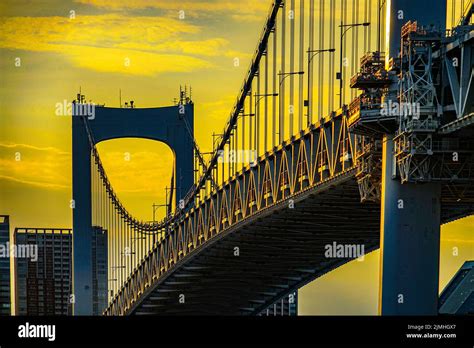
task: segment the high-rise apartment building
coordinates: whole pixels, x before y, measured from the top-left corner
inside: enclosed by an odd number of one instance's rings
[[[16,315],[72,315],[72,304],[75,299],[72,292],[72,229],[16,228],[14,235],[18,255],[15,259],[16,298]],[[107,304],[108,277],[107,270],[107,232],[99,227],[93,227],[92,249],[91,253],[93,269],[92,289],[93,295],[93,315],[101,315]]]
[[[72,247],[72,229],[67,229],[15,228],[14,239],[18,254],[15,258],[16,315],[70,315],[71,311]]]
[[[297,316],[297,290],[284,297],[278,301],[274,303],[259,313],[259,316]]]
[[[11,290],[10,267],[10,247],[9,236],[10,232],[9,215],[0,215],[0,315],[11,315]]]

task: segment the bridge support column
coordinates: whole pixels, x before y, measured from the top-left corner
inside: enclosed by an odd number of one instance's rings
[[[92,315],[93,311],[92,270],[92,225],[91,202],[91,178],[90,174],[91,162],[91,150],[86,131],[83,122],[80,117],[73,117],[72,124],[73,132],[72,143],[73,175],[72,173],[73,187],[73,200],[74,205],[73,212],[73,273],[74,277],[73,286],[73,292],[75,300],[73,306],[73,315]]]
[[[438,310],[439,262],[440,224],[440,204],[441,188],[439,184],[430,183],[422,184],[401,184],[399,179],[392,179],[395,168],[393,152],[393,136],[385,136],[383,148],[383,169],[381,209],[380,268],[379,313],[383,315],[436,315]]]

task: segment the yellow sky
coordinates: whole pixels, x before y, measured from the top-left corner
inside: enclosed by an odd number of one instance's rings
[[[24,0],[8,0],[0,3],[0,131],[0,214],[11,214],[12,227],[26,226],[45,227],[71,227],[71,125],[70,117],[55,116],[55,104],[73,99],[80,87],[88,99],[109,106],[118,106],[120,88],[123,100],[134,100],[138,107],[169,106],[178,95],[180,85],[192,85],[195,105],[195,136],[203,151],[210,151],[212,132],[220,133],[230,112],[247,69],[271,1],[267,0],[201,0],[187,1],[145,0],[128,1],[108,0],[81,0],[73,1],[51,0],[34,3]],[[133,214],[144,220],[152,220],[152,203],[164,203],[165,187],[170,181],[172,157],[170,150],[162,144],[144,140],[121,139],[99,144],[99,150],[109,177],[120,198]],[[300,299],[300,314],[375,314],[378,289],[378,252],[374,252],[363,262],[353,262],[323,277],[302,289]],[[465,259],[474,259],[472,234],[474,218],[468,218],[442,227],[441,282],[443,286]],[[327,300],[336,293],[340,295],[337,303]],[[459,256],[454,256],[451,251],[454,246],[459,247]],[[130,154],[130,161],[125,160],[125,152]],[[235,67],[235,58],[241,63]]]

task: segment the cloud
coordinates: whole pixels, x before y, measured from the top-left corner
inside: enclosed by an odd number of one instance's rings
[[[27,144],[11,144],[13,143],[4,144],[0,143],[0,151],[3,147],[3,149],[18,149],[16,150],[25,149],[39,151],[44,152],[48,152],[55,153],[59,155],[68,155],[71,153],[63,151],[62,151],[54,147],[39,147]]]
[[[212,123],[222,121],[223,115],[230,115],[231,110],[232,112],[232,107],[235,102],[235,95],[228,95],[222,96],[219,100],[201,103],[202,110],[205,110],[204,115],[206,115],[206,119],[210,121],[212,120]],[[225,125],[221,122],[222,126]]]
[[[52,147],[40,147],[24,144],[0,144],[0,179],[22,184],[51,189],[66,189],[70,188],[71,180],[70,170],[71,166],[71,153]]]
[[[146,151],[138,151],[129,153],[118,151],[107,151],[102,153],[99,146],[100,157],[114,190],[120,197],[124,194],[131,193],[143,193],[158,197],[164,196],[164,191],[163,186],[169,186],[171,178],[171,166],[174,160],[173,154],[171,150],[158,152]]]
[[[474,243],[474,240],[458,239],[454,239],[446,238],[448,239],[441,238],[441,242],[457,243],[461,244],[466,243]]]
[[[238,58],[241,60],[245,59],[249,61],[250,62],[253,57],[253,53],[244,53],[239,51],[233,50],[229,50],[225,52],[225,56],[228,57],[234,58]]]
[[[29,186],[41,187],[48,189],[71,189],[72,171],[72,160],[71,153],[63,151],[54,147],[41,147],[25,144],[0,143],[0,179]],[[102,152],[98,146],[102,163],[115,191],[120,196],[129,193],[142,193],[159,197],[166,195],[162,186],[169,186],[171,178],[171,165],[175,159],[171,150],[162,149],[158,152],[148,151],[131,151],[127,153],[108,149]]]
[[[0,173],[0,179],[5,180],[12,182],[18,183],[24,185],[34,186],[42,188],[53,189],[70,189],[70,185],[64,185],[45,182],[26,180],[24,180],[17,178],[9,176],[1,175]]]
[[[0,19],[0,41],[3,47],[43,51],[47,50],[56,51],[56,47],[64,44],[97,47],[115,47],[116,44],[129,41],[144,42],[152,44],[162,42],[166,40],[174,40],[185,34],[200,33],[200,28],[192,24],[174,19],[162,17],[137,17],[118,14],[106,14],[91,16],[78,16],[74,19],[56,16],[44,17],[4,17]]]
[[[76,47],[68,52],[70,58],[76,66],[102,72],[109,72],[138,75],[145,75],[152,76],[156,74],[163,73],[190,72],[199,69],[210,68],[212,64],[201,59],[187,56],[171,54],[160,54],[131,50],[108,48]]]
[[[199,17],[205,15],[212,15],[217,14],[225,16],[227,15],[235,20],[256,21],[261,21],[268,10],[271,3],[270,1],[256,0],[239,0],[241,1],[227,0],[187,1],[151,0],[136,0],[132,1],[114,0],[75,0],[75,2],[109,10],[132,10],[157,9],[176,13],[177,18],[180,11],[184,11],[184,16]]]
[[[205,56],[217,56],[222,54],[222,50],[230,43],[226,40],[221,38],[210,38],[212,39],[189,41],[183,40],[169,41],[160,43],[158,42],[153,44],[140,42],[128,42],[119,44],[116,46],[124,49],[143,50],[150,52],[181,52],[187,54],[191,54]]]
[[[77,66],[88,69],[104,72],[113,72],[142,75],[152,75],[164,72],[188,72],[212,67],[212,63],[202,57],[225,55],[227,41],[220,38],[212,38],[201,40],[182,40],[182,37],[200,33],[200,27],[175,19],[160,17],[137,17],[118,14],[107,14],[94,16],[78,16],[74,19],[59,17],[4,17],[0,19],[0,48],[57,53],[64,56]]]

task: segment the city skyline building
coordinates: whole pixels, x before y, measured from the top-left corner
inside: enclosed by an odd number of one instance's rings
[[[33,250],[30,255],[23,255],[14,259],[16,288],[15,293],[15,299],[16,315],[72,315],[72,305],[75,300],[72,288],[72,276],[73,272],[72,255],[72,229],[44,228],[15,228],[14,236],[15,244],[21,246],[23,250]],[[93,228],[92,251],[93,277],[92,281],[93,303],[93,315],[101,315],[107,304],[107,283],[108,279],[107,268],[107,232],[100,228]]]
[[[10,235],[10,226],[9,215],[0,215],[0,245],[3,250],[2,255],[0,255],[0,315],[11,315],[11,293],[10,262],[9,243]]]
[[[108,244],[107,235],[107,231],[99,227],[94,226],[92,230],[93,234],[92,243],[92,271],[93,277],[92,281],[93,301],[93,315],[101,315],[107,306],[108,302],[108,263],[107,242]]]
[[[15,269],[15,298],[16,315],[72,315],[72,308],[70,298],[71,294],[72,264],[72,229],[15,228],[14,239],[16,245],[28,246],[32,250],[36,249],[36,262],[34,255],[29,257],[16,257],[14,261]]]
[[[268,307],[259,313],[259,316],[298,316],[298,301],[297,303],[298,296],[298,292],[294,291]]]

